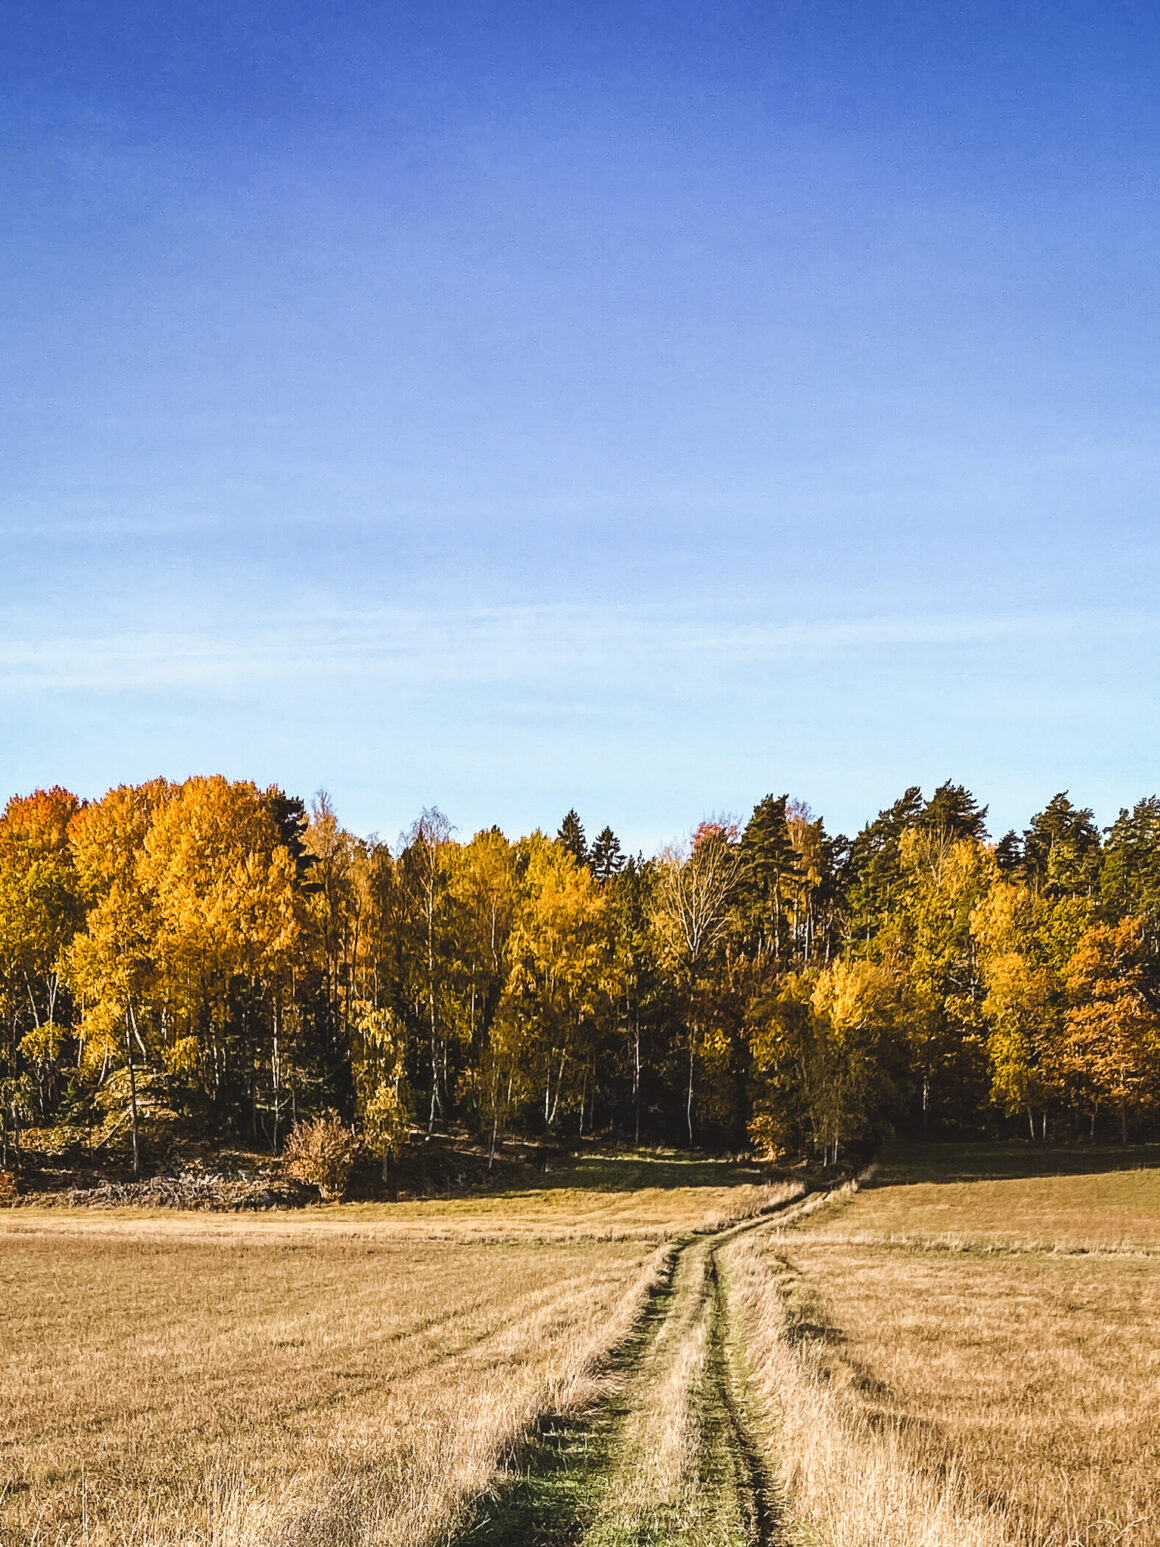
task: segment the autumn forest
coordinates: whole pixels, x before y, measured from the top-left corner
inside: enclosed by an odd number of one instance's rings
[[[88,803],[57,787],[10,800],[0,821],[0,1119],[5,1155],[25,1144],[106,1146],[140,1169],[179,1137],[238,1138],[277,1152],[295,1121],[332,1111],[387,1168],[409,1132],[461,1128],[492,1148],[505,1132],[570,1139],[603,1132],[632,1141],[837,1160],[851,1145],[889,1135],[1121,1138],[1154,1136],[1160,1099],[1160,800],[1143,799],[1103,831],[1061,792],[1018,833],[992,840],[973,794],[949,781],[928,797],[914,786],[852,838],[831,835],[803,803],[768,795],[745,821],[714,820],[652,857],[626,855],[609,827],[590,840],[573,810],[556,832],[509,840],[496,827],[462,839],[438,810],[425,810],[394,846],[347,832],[324,794],[307,806],[276,789],[211,777],[119,787]]]

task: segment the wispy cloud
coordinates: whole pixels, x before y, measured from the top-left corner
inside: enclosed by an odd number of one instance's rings
[[[636,667],[677,668],[688,662],[726,666],[774,665],[853,654],[897,655],[916,650],[951,653],[1156,637],[1160,622],[1146,616],[1099,613],[1045,613],[984,616],[908,615],[776,621],[709,608],[681,612],[575,605],[409,611],[400,609],[302,617],[203,632],[190,628],[95,634],[43,633],[11,621],[0,638],[0,689],[8,693],[79,690],[119,692],[170,688],[221,689],[272,680],[373,676],[405,685],[431,681],[534,683],[565,669],[630,671]]]

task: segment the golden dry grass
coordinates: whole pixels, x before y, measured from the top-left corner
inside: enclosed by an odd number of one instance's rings
[[[560,1187],[463,1202],[337,1208],[260,1218],[22,1210],[0,1215],[0,1488],[0,1541],[13,1544],[213,1543],[217,1547],[354,1547],[354,1543],[409,1547],[442,1538],[536,1413],[573,1408],[590,1399],[602,1354],[632,1326],[658,1267],[659,1243],[674,1233],[766,1206],[778,1195],[720,1168],[644,1194],[607,1184],[585,1190],[571,1174]]]
[[[1160,1282],[1154,1251],[1160,1207],[1160,1177],[1152,1171],[1016,1176],[903,1183],[897,1155],[886,1169],[886,1183],[804,1215],[788,1228],[761,1227],[729,1252],[735,1292],[777,1452],[801,1515],[829,1547],[958,1547],[962,1544],[1035,1543],[1058,1547],[1156,1547],[1160,1539]],[[918,1156],[919,1175],[933,1169]]]
[[[372,1229],[415,1240],[496,1240],[637,1239],[660,1242],[685,1231],[713,1229],[776,1206],[801,1186],[765,1180],[759,1168],[715,1160],[688,1160],[661,1152],[628,1157],[589,1155],[580,1160],[556,1163],[541,1186],[392,1203],[353,1203],[245,1216],[244,1229],[260,1236],[277,1236],[285,1232],[324,1236]],[[91,1211],[50,1207],[24,1207],[11,1213],[0,1212],[0,1234],[33,1225],[65,1229],[78,1225],[90,1231],[114,1229],[124,1223],[149,1222],[156,1232],[204,1238],[208,1234],[237,1235],[239,1217],[122,1206]]]
[[[244,1475],[247,1489],[278,1522],[283,1541],[302,1534],[309,1511],[326,1513],[332,1489],[358,1478],[383,1528],[365,1539],[408,1543],[445,1519],[459,1493],[481,1485],[514,1431],[583,1376],[593,1345],[633,1307],[647,1270],[649,1247],[631,1242],[490,1246],[341,1239],[256,1241],[250,1233],[208,1241],[158,1240],[144,1227],[115,1236],[49,1231],[7,1241],[0,1272],[8,1344],[0,1396],[0,1440],[9,1484],[3,1527],[13,1541],[57,1540],[61,1528],[93,1541],[209,1539],[214,1516],[205,1480]]]
[[[1160,1164],[1116,1169],[960,1178],[961,1166],[948,1166],[941,1177],[926,1157],[929,1152],[920,1152],[915,1170],[931,1179],[905,1181],[905,1160],[889,1156],[873,1186],[859,1197],[858,1204],[828,1217],[823,1228],[829,1238],[872,1243],[887,1239],[899,1244],[1025,1248],[1076,1251],[1160,1252]],[[1031,1152],[1023,1158],[1030,1167],[1051,1166],[1056,1155]],[[987,1153],[1010,1164],[1008,1155],[979,1145],[974,1165],[984,1164]],[[1076,1159],[1065,1152],[1057,1157],[1062,1164]],[[1093,1169],[1102,1163],[1095,1156],[1086,1162]]]
[[[790,1266],[821,1292],[826,1319],[843,1337],[826,1362],[832,1380],[874,1425],[902,1425],[927,1463],[954,1456],[979,1496],[1000,1500],[1021,1541],[1160,1543],[1155,1504],[1160,1495],[1160,1274],[1151,1260],[1104,1258],[1070,1259],[1038,1254],[946,1256],[804,1243],[787,1252]]]
[[[981,1506],[951,1456],[927,1457],[917,1454],[903,1426],[875,1427],[843,1390],[835,1387],[823,1346],[799,1337],[793,1295],[800,1281],[788,1273],[769,1236],[739,1239],[725,1254],[733,1311],[745,1342],[752,1388],[769,1447],[769,1460],[787,1493],[786,1540],[815,1547],[1014,1547],[997,1513]]]

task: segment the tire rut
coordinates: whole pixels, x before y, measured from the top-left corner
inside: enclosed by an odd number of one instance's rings
[[[751,1547],[774,1547],[780,1534],[780,1512],[775,1503],[772,1481],[753,1434],[753,1426],[746,1409],[744,1380],[737,1367],[741,1357],[730,1336],[726,1293],[715,1249],[710,1253],[709,1271],[712,1288],[713,1345],[718,1366],[715,1377],[729,1428],[730,1450],[739,1472],[737,1491],[745,1504]]]

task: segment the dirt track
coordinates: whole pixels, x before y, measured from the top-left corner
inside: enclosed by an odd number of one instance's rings
[[[633,1334],[614,1356],[610,1393],[585,1420],[545,1419],[498,1496],[482,1500],[456,1542],[458,1547],[677,1547],[771,1547],[782,1539],[780,1498],[763,1458],[746,1383],[743,1353],[731,1323],[724,1247],[743,1234],[767,1225],[768,1217],[678,1242]],[[796,1201],[786,1206],[781,1218],[803,1206]]]

